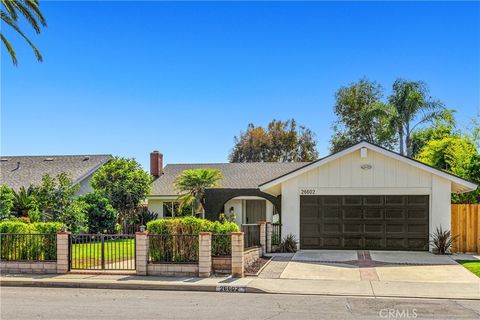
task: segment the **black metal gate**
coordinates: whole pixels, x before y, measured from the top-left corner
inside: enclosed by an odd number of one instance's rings
[[[69,266],[71,270],[135,270],[135,235],[127,234],[71,234],[69,238]]]

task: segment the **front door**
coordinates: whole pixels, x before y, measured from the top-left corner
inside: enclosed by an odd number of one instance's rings
[[[266,221],[266,201],[264,200],[246,200],[246,224],[254,224],[258,222],[259,221]]]

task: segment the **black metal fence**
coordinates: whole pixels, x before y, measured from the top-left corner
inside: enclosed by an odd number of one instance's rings
[[[70,269],[96,270],[135,270],[135,235],[125,234],[71,234],[69,240],[69,245]]]
[[[283,226],[279,223],[274,223],[270,226],[272,226],[272,230],[271,243],[273,245],[279,245],[281,241],[281,226]]]
[[[212,256],[231,256],[231,234],[212,234]]]
[[[198,262],[199,250],[199,240],[198,235],[185,235],[179,234],[175,235],[163,234],[148,234],[149,242],[149,262],[156,263],[191,263]]]
[[[258,246],[260,246],[260,225],[256,224],[243,224],[241,227],[242,232],[244,232],[244,247],[247,248]]]
[[[0,236],[0,259],[8,261],[57,261],[57,249],[56,234],[8,234],[2,233]]]

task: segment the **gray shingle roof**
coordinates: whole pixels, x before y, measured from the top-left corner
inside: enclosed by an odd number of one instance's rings
[[[67,173],[74,183],[77,183],[84,179],[112,158],[111,155],[51,155],[47,156],[0,156],[0,169],[1,173],[0,184],[5,184],[17,191],[22,186],[27,187],[32,184],[41,184],[43,175],[48,174],[53,177],[63,172]]]
[[[285,163],[269,162],[257,162],[255,163],[228,163],[194,164],[169,164],[164,169],[164,174],[154,181],[152,185],[152,191],[151,195],[176,195],[173,184],[175,178],[185,170],[189,169],[204,168],[220,169],[224,178],[218,182],[222,188],[240,189],[257,188],[262,183],[266,182],[291,171],[306,165],[308,162]]]

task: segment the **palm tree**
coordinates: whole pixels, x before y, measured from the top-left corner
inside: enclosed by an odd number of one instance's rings
[[[386,111],[390,116],[390,123],[397,131],[399,139],[400,154],[405,155],[404,146],[406,146],[406,156],[411,157],[412,152],[411,139],[411,135],[416,127],[424,123],[435,119],[442,115],[445,109],[442,102],[434,100],[428,96],[428,89],[424,82],[420,81],[408,81],[401,79],[397,79],[393,85],[393,92],[389,99],[389,105],[386,106]]]
[[[31,186],[26,189],[24,186],[19,188],[18,192],[14,192],[14,197],[13,206],[12,210],[19,216],[28,216],[28,212],[31,210],[35,200],[34,199],[36,192],[35,188]]]
[[[220,170],[204,168],[205,169],[194,169],[186,170],[176,177],[174,185],[179,194],[178,200],[180,201],[180,206],[179,211],[181,212],[185,208],[191,207],[195,212],[199,212],[203,211],[204,199],[206,189],[221,186],[216,182],[223,178]]]
[[[41,26],[45,27],[47,25],[44,17],[39,8],[39,4],[38,0],[1,0],[2,5],[2,9],[0,9],[1,20],[7,25],[17,32],[22,37],[23,37],[33,50],[38,61],[43,61],[42,55],[36,47],[18,26],[18,20],[19,16],[23,16],[33,28],[38,35],[41,31]],[[5,36],[3,32],[0,32],[0,38],[10,55],[14,66],[18,63],[15,52],[12,46]]]

